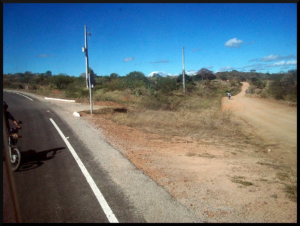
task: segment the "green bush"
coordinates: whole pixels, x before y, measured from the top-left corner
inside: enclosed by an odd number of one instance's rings
[[[199,81],[203,79],[203,76],[199,74],[195,74],[197,75],[192,76],[193,81]]]
[[[165,94],[173,91],[178,89],[177,83],[175,79],[168,77],[159,77],[156,82],[155,85],[155,90]]]
[[[55,88],[60,89],[66,89],[68,85],[75,81],[75,78],[70,76],[64,75],[58,75],[56,76],[52,76],[50,82]]]
[[[226,81],[227,79],[227,75],[221,75],[220,78],[221,80]]]
[[[266,81],[263,81],[259,79],[254,80],[256,81],[252,81],[252,84],[256,86],[256,87],[260,89],[264,89],[266,86]]]
[[[123,84],[127,83],[123,81],[125,80],[120,78],[114,78],[116,79],[111,79],[111,81],[109,81],[104,84],[103,83],[103,88],[107,91],[124,90],[126,87],[127,86]]]

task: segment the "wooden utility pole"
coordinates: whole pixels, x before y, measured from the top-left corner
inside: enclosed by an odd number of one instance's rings
[[[85,52],[86,64],[86,79],[87,87],[89,87],[90,101],[90,112],[92,115],[92,107],[93,109],[92,102],[92,95],[91,88],[92,90],[91,77],[89,71],[88,54],[87,39],[87,35],[90,35],[91,37],[91,33],[87,33],[87,28],[85,24],[84,28],[85,38],[85,46],[82,51]]]
[[[182,72],[183,80],[183,91],[185,94],[185,72],[184,59],[184,46],[183,49],[183,74]]]

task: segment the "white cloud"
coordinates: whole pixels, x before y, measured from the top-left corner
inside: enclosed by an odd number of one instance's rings
[[[286,65],[297,65],[297,61],[295,60],[290,61],[286,62]]]
[[[249,65],[242,67],[244,69],[251,70],[253,69],[259,71],[266,70],[271,67],[278,67],[287,68],[291,66],[297,65],[297,60],[287,61],[287,62],[283,60],[272,64],[264,64],[260,63]],[[271,60],[271,57],[270,58]]]
[[[152,74],[158,74],[164,77],[169,76],[171,76],[171,74],[163,72],[164,71],[154,71],[152,72],[146,76],[151,77],[154,75]]]
[[[189,75],[193,75],[197,72],[194,70],[190,70],[185,72],[187,73],[185,74]]]
[[[264,62],[268,61],[272,61],[286,59],[296,58],[297,57],[293,54],[289,54],[291,55],[283,56],[275,55],[271,55],[263,57],[260,61]]]
[[[222,72],[232,70],[234,70],[234,68],[230,66],[225,66],[227,67],[222,67],[222,68],[216,71],[217,72]]]
[[[267,61],[272,61],[277,60],[279,56],[277,55],[271,55],[263,57],[260,61],[264,61],[262,62]]]
[[[297,61],[295,60],[291,60],[293,61],[286,61],[288,62],[283,61],[277,62],[266,66],[269,67],[284,66],[296,65],[297,63]]]
[[[273,66],[281,66],[285,64],[285,61],[279,61],[281,62],[274,63]]]
[[[134,57],[128,57],[124,59],[123,62],[127,62],[135,60],[134,59]]]
[[[230,47],[234,47],[235,48],[239,47],[240,44],[244,42],[241,40],[236,39],[238,38],[234,38],[229,40],[225,43],[225,46]]]

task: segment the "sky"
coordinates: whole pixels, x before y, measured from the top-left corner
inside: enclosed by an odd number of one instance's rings
[[[252,70],[264,73],[276,73],[297,68],[297,3],[230,3],[162,4],[154,3],[150,4],[90,3],[3,3],[3,74],[29,71],[35,73],[44,73],[49,70],[55,75],[62,73],[72,76],[79,76],[86,71],[85,54],[81,51],[85,43],[84,25],[88,26],[87,32],[92,34],[87,36],[89,66],[99,76],[109,75],[114,72],[123,77],[134,71],[139,71],[150,77],[154,73],[175,76],[181,74],[183,70],[183,47],[184,49],[184,68],[187,74],[192,75],[202,68],[210,69],[213,73],[234,70],[248,72]]]

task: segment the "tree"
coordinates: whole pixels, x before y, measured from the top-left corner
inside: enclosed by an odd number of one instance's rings
[[[288,75],[289,73],[294,79],[296,83],[297,81],[297,69],[292,69],[288,71]]]
[[[220,79],[224,81],[228,80],[227,79],[227,75],[224,74],[220,76]]]
[[[110,78],[116,78],[120,76],[116,73],[111,73],[110,76]]]
[[[156,73],[155,72],[152,76],[152,77],[157,78],[162,77],[160,74]]]
[[[61,89],[65,89],[70,83],[74,82],[75,78],[73,77],[71,77],[65,74],[60,74],[56,76],[52,76],[51,81],[51,82],[56,88]]]
[[[294,81],[293,75],[291,74],[290,74],[283,76],[283,77],[280,81],[280,85],[284,87],[288,88],[293,86],[295,82]]]
[[[88,71],[92,76],[96,76],[96,73],[94,73],[93,69],[89,67],[89,71]]]
[[[199,75],[201,75],[203,79],[209,80],[213,80],[217,78],[216,77],[213,73],[213,72],[205,68],[201,68],[196,74]]]
[[[146,86],[148,83],[149,82],[145,75],[141,72],[137,71],[132,71],[134,72],[131,72],[124,77],[121,77],[123,82],[122,88],[123,86],[126,90],[126,88],[133,89],[133,90],[143,86]]]
[[[185,80],[185,84],[186,83],[192,82],[192,78],[189,76],[188,76],[186,72],[184,73],[185,77],[184,75]],[[177,83],[182,83],[183,79],[183,75],[181,73],[177,78]]]
[[[240,78],[239,78],[241,82],[245,82],[246,80],[245,76],[240,75]]]
[[[133,71],[126,75],[127,78],[139,80],[146,81],[147,79],[144,74],[144,73],[137,71]]]
[[[192,77],[194,81],[198,81],[203,79],[202,75],[198,74],[197,74]]]
[[[33,76],[32,72],[30,71],[26,71],[24,74],[24,76]]]
[[[52,72],[49,70],[45,72],[45,76],[49,77],[52,76]]]

